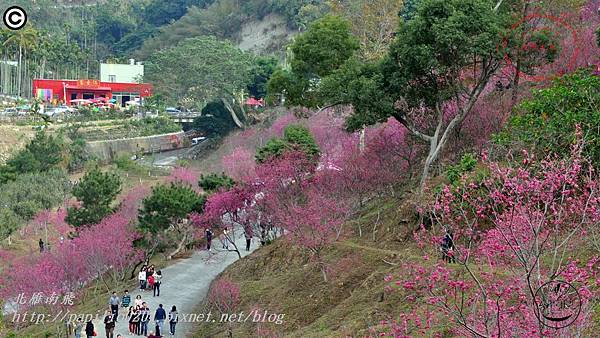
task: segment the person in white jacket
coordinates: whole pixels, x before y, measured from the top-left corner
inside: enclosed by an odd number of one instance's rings
[[[138,277],[138,278],[140,285],[140,291],[144,290],[146,286],[146,269],[144,266],[140,271]]]

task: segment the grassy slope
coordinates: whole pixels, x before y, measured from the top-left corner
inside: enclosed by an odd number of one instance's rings
[[[375,327],[390,314],[397,315],[408,310],[408,304],[404,301],[402,292],[383,293],[384,287],[391,284],[384,282],[384,276],[391,274],[397,275],[402,273],[398,265],[414,259],[422,262],[420,252],[409,236],[417,220],[411,217],[407,201],[389,199],[372,201],[370,207],[366,207],[348,224],[353,234],[326,251],[326,261],[332,265],[329,282],[324,282],[319,269],[299,252],[283,240],[278,240],[235,263],[224,271],[223,277],[227,277],[239,284],[241,292],[241,303],[235,310],[247,312],[257,308],[264,312],[285,314],[284,323],[280,325],[270,324],[232,323],[233,337],[362,337],[372,335],[368,328]],[[226,337],[226,324],[212,323],[201,323],[193,337]],[[572,254],[583,259],[593,256],[594,252],[590,246],[584,246]],[[595,325],[584,336],[600,328],[600,303],[596,303],[593,315]],[[445,332],[445,337],[453,337],[444,323],[434,329],[438,332]],[[208,307],[205,303],[197,313],[208,312]],[[374,242],[372,229],[376,223],[378,229]],[[357,236],[359,223],[362,225],[362,236]],[[344,267],[336,272],[335,263]],[[424,309],[428,306],[422,301],[420,308]]]
[[[396,200],[377,201],[372,204],[382,203],[375,242],[371,231],[378,217],[378,209],[366,210],[349,225],[354,233],[358,233],[358,225],[362,224],[362,237],[355,235],[344,239],[325,252],[326,261],[331,265],[328,282],[324,282],[320,270],[301,253],[283,240],[279,240],[258,250],[251,255],[235,263],[222,274],[238,283],[241,290],[241,304],[235,310],[247,312],[258,307],[264,312],[285,314],[284,325],[261,324],[264,331],[292,337],[327,337],[360,336],[369,334],[367,328],[376,325],[386,318],[386,313],[396,313],[401,302],[398,293],[384,294],[384,276],[398,271],[396,264],[418,257],[418,250],[405,240],[409,227]],[[225,335],[223,324],[213,324],[201,323],[194,337],[220,337]],[[233,323],[233,337],[244,337],[257,336],[257,324],[247,323]]]

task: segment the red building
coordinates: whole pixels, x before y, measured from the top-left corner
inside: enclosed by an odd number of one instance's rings
[[[71,104],[71,100],[80,99],[96,99],[102,97],[108,99],[115,99],[118,104],[124,106],[125,102],[139,98],[143,98],[152,95],[152,86],[149,84],[102,82],[98,80],[59,80],[33,79],[33,96],[41,99],[46,102],[54,102]]]

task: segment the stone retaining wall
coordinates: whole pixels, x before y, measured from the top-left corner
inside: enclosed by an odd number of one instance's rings
[[[188,146],[188,141],[183,130],[182,132],[149,136],[123,139],[95,141],[87,142],[87,151],[93,156],[104,162],[110,161],[122,155],[131,155],[139,153],[147,154],[182,148]]]

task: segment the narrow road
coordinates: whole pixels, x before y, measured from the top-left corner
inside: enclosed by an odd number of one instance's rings
[[[151,320],[148,324],[149,330],[154,331],[155,324],[154,320],[154,314],[159,304],[163,304],[163,308],[168,313],[174,304],[177,308],[179,315],[193,313],[197,305],[203,301],[207,294],[210,284],[220,272],[238,259],[237,253],[223,250],[220,240],[216,238],[212,241],[213,247],[212,255],[205,250],[195,252],[190,258],[182,260],[161,270],[163,277],[161,288],[160,297],[154,297],[151,291],[130,290],[132,305],[136,295],[141,295],[143,301],[148,303],[152,315]],[[253,238],[250,252],[245,252],[245,240],[243,231],[237,231],[236,243],[243,257],[247,255],[258,247],[258,238]],[[122,313],[124,309],[120,307],[119,314],[120,318],[115,328],[114,335],[121,334],[125,337],[129,337],[128,323],[125,319],[126,313]],[[189,337],[195,324],[180,321],[177,325],[175,337]],[[105,337],[104,323],[93,321],[99,338]],[[161,334],[165,337],[171,337],[168,332],[169,328],[168,322],[166,321]],[[118,290],[118,296],[122,296],[122,290]]]

